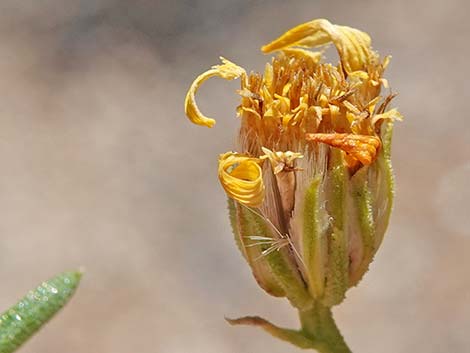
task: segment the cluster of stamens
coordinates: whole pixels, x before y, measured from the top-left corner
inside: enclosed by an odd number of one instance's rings
[[[368,68],[368,72],[363,71],[347,75],[341,65],[336,66],[319,62],[320,56],[307,55],[302,51],[290,51],[279,55],[267,64],[263,75],[253,73],[241,80],[241,88],[238,92],[242,97],[238,112],[242,120],[240,132],[241,147],[247,154],[259,156],[262,152],[262,146],[278,151],[301,151],[309,141],[328,142],[324,135],[319,135],[317,140],[313,134],[341,134],[370,136],[369,140],[374,140],[380,126],[381,119],[372,119],[376,115],[382,114],[391,98],[379,97],[381,84],[387,84],[381,76],[388,60],[380,64],[376,56]],[[375,142],[374,148],[379,147]]]

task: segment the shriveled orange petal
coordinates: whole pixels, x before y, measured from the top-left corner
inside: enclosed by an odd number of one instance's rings
[[[311,134],[306,134],[306,139],[309,141],[324,143],[342,150],[347,154],[360,162],[364,165],[369,165],[375,160],[378,151],[381,146],[381,142],[379,138],[374,136],[350,134],[346,133],[315,133]]]

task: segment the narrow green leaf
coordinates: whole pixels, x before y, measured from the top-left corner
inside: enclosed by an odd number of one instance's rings
[[[227,322],[232,325],[241,325],[256,326],[261,328],[273,336],[282,340],[290,343],[300,348],[305,349],[311,349],[315,347],[314,342],[309,338],[304,335],[302,331],[289,329],[285,328],[279,327],[260,317],[256,316],[241,317],[243,318],[232,319],[226,318]]]
[[[43,283],[35,289],[31,291],[20,301],[17,304],[6,311],[0,317],[0,353],[12,353],[24,343],[58,312],[68,301],[74,293],[79,283],[82,274],[79,272],[65,272]]]

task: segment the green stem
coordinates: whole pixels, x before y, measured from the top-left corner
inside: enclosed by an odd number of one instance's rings
[[[299,311],[299,315],[302,326],[301,332],[314,343],[314,348],[321,353],[352,353],[346,344],[332,316],[331,309],[319,303],[316,303],[313,309],[305,311]]]

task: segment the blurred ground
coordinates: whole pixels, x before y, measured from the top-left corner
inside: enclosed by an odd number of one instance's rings
[[[219,119],[212,131],[189,124],[183,114],[183,98],[193,77],[216,62],[221,54],[249,69],[261,69],[266,59],[257,48],[297,23],[320,17],[363,29],[372,35],[374,47],[384,54],[394,54],[387,77],[400,96],[395,102],[407,119],[395,129],[394,162],[397,178],[397,200],[390,231],[369,273],[359,287],[351,290],[345,303],[335,310],[341,329],[355,352],[367,353],[432,352],[470,352],[469,208],[470,148],[470,125],[467,112],[469,65],[469,3],[462,0],[436,1],[413,0],[385,1],[235,1],[221,0],[147,1],[143,0],[7,1],[0,2],[0,159],[3,165],[0,180],[0,250],[1,307],[5,309],[36,283],[65,269],[86,266],[87,274],[72,304],[24,348],[21,352],[123,352],[201,353],[258,352],[283,353],[299,351],[255,329],[229,327],[222,317],[257,313],[285,326],[297,326],[297,319],[285,301],[268,297],[259,289],[233,243],[225,210],[225,197],[216,179],[216,155],[232,148],[237,122],[234,116],[237,83],[210,81],[201,91],[199,100],[202,110]]]

